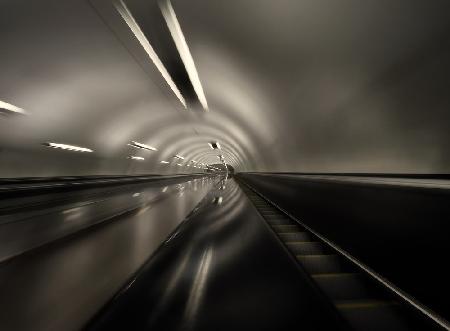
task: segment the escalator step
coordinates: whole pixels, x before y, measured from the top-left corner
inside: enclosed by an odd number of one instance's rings
[[[257,208],[260,213],[266,215],[283,215],[281,214],[276,212],[276,211],[265,209]]]
[[[405,331],[417,330],[419,329],[410,324],[404,319],[404,315],[400,308],[400,305],[390,301],[384,301],[370,300],[368,301],[362,301],[340,302],[336,304],[337,308],[354,329],[368,331]]]
[[[347,272],[351,271],[351,267],[336,254],[331,254],[327,255],[297,255],[297,258],[301,263],[306,270],[311,274],[315,274],[338,273]]]
[[[382,291],[356,267],[346,259],[299,224],[298,224],[277,208],[251,191],[246,192],[258,211],[277,234],[280,239],[296,257],[299,263],[310,276],[326,296],[333,302],[337,309],[348,322],[351,328],[355,330],[374,331],[384,331],[423,330],[414,325],[407,325],[401,305],[393,301]]]
[[[290,225],[292,224],[292,220],[285,218],[280,218],[278,219],[265,220],[271,225]]]
[[[284,215],[280,214],[276,215],[272,214],[273,215],[267,215],[266,213],[262,212],[261,211],[261,216],[262,214],[264,218],[269,221],[271,220],[284,219],[289,220],[293,223],[295,222],[293,221],[289,218]]]
[[[291,251],[296,255],[316,255],[325,254],[327,253],[329,249],[321,243],[319,242],[296,242],[294,243],[286,243],[286,244]]]
[[[265,221],[270,222],[285,221],[287,222],[290,224],[296,224],[295,222],[290,219],[286,217],[280,216],[268,218],[264,216],[266,215],[261,215],[267,220]]]
[[[340,310],[341,311],[360,310],[367,309],[376,309],[382,307],[388,306],[389,307],[399,305],[399,304],[394,301],[384,300],[344,300],[340,301],[336,301],[335,304],[336,308]]]
[[[364,279],[360,273],[326,273],[322,274],[313,274],[311,275],[320,288],[334,301],[355,300],[382,299],[372,287]]]
[[[291,242],[306,241],[311,241],[311,236],[306,232],[296,232],[294,233],[282,233],[278,234],[278,235],[283,242],[287,243]]]
[[[272,228],[278,233],[289,233],[298,232],[302,232],[302,230],[300,226],[295,224],[291,224],[287,225],[273,225]]]

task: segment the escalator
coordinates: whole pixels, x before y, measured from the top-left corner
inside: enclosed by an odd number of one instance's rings
[[[423,330],[444,330],[437,323],[409,305],[374,279],[367,273],[343,255],[310,231],[297,220],[288,215],[241,182],[241,187],[247,195],[273,232],[295,258],[301,268],[305,271],[327,300],[331,302],[350,330],[378,331]]]

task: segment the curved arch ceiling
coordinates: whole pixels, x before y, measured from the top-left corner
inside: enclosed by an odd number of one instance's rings
[[[105,14],[98,4],[112,3],[105,0],[38,1],[8,0],[0,4],[0,37],[2,48],[0,67],[0,101],[25,109],[26,115],[4,109],[0,114],[0,177],[106,174],[158,173],[165,174],[200,171],[192,163],[218,164],[220,153],[236,171],[427,172],[450,172],[450,93],[450,9],[447,1],[422,2],[375,0],[338,2],[330,0],[275,1],[269,0],[224,1],[220,0],[171,0],[192,56],[208,103],[208,113],[193,105],[184,108],[119,15]],[[46,141],[92,148],[93,153],[80,153],[44,147]],[[127,145],[132,140],[155,147],[157,151],[140,150]],[[149,42],[157,49],[163,41],[160,28]],[[212,150],[207,144],[218,140],[223,150]],[[129,160],[130,155],[142,157],[146,160]],[[184,156],[184,160],[176,159],[174,155]]]

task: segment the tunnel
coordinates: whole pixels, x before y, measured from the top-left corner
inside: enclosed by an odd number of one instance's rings
[[[294,330],[417,331],[450,330],[450,273],[447,260],[450,250],[450,5],[449,1],[361,0],[0,0],[0,331],[102,331],[109,330],[192,331],[275,331]]]

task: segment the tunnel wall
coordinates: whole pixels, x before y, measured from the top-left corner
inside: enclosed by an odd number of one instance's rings
[[[450,270],[442,267],[450,248],[448,233],[450,216],[449,191],[444,189],[334,182],[315,179],[306,179],[293,175],[273,175],[239,174],[238,178],[243,180],[265,196],[303,222],[308,226],[345,250],[362,262],[429,307],[448,319],[450,318],[450,308],[446,302],[450,291]]]

